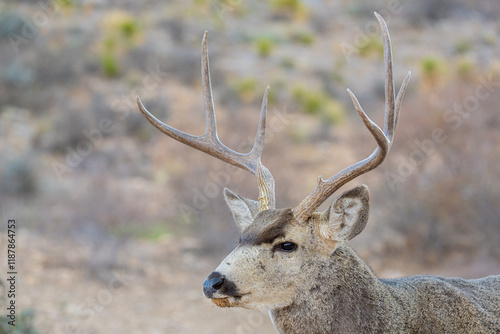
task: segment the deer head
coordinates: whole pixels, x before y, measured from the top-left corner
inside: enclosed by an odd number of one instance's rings
[[[240,242],[236,249],[227,256],[203,284],[203,293],[217,305],[223,307],[237,306],[251,308],[273,309],[287,306],[302,295],[308,294],[313,289],[320,289],[316,282],[306,279],[322,266],[322,258],[326,261],[339,246],[359,234],[367,223],[369,211],[369,190],[364,184],[345,192],[335,199],[325,212],[315,212],[334,192],[348,182],[380,165],[387,155],[391,147],[403,97],[410,77],[409,72],[395,97],[392,74],[392,56],[390,39],[387,26],[382,17],[375,13],[380,24],[383,38],[385,66],[385,120],[383,130],[366,115],[354,94],[348,90],[356,110],[378,145],[370,156],[342,170],[328,179],[318,178],[318,186],[295,208],[275,209],[274,180],[269,170],[262,165],[261,160],[265,132],[268,86],[265,91],[261,109],[260,122],[253,148],[246,154],[235,152],[221,143],[217,135],[215,116],[210,80],[207,50],[207,31],[204,35],[202,45],[202,74],[204,102],[206,117],[206,132],[200,136],[194,136],[175,129],[157,119],[137,100],[140,111],[156,128],[172,138],[250,172],[256,176],[259,189],[259,201],[245,198],[225,188],[224,195],[240,233]]]

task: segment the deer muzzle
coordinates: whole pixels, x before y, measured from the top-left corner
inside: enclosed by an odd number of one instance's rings
[[[228,307],[232,306],[231,299],[236,301],[242,298],[235,284],[229,280],[223,275],[218,272],[214,272],[210,274],[203,284],[203,292],[206,297],[211,299],[213,303],[220,307]]]

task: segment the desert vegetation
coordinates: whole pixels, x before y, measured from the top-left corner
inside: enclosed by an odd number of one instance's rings
[[[140,116],[134,101],[137,95],[158,118],[194,135],[202,133],[204,126],[200,71],[200,44],[204,30],[209,30],[208,44],[217,116],[222,142],[239,150],[250,149],[255,134],[262,95],[267,85],[271,85],[267,137],[263,160],[275,176],[278,207],[293,207],[314,188],[317,175],[327,176],[371,153],[373,144],[351,104],[346,88],[354,90],[367,112],[377,123],[384,115],[382,46],[373,13],[375,9],[387,19],[393,40],[396,86],[410,69],[413,75],[403,106],[395,142],[387,161],[377,170],[360,178],[371,188],[372,213],[366,230],[353,245],[381,277],[422,273],[477,277],[500,272],[500,189],[496,182],[500,175],[500,44],[500,6],[496,0],[468,1],[326,1],[289,0],[257,1],[236,0],[148,1],[15,1],[0,3],[0,179],[1,239],[4,246],[7,218],[18,221],[19,274],[18,329],[0,324],[0,333],[234,333],[274,333],[264,314],[214,309],[202,298],[201,283],[221,257],[238,243],[237,230],[223,201],[222,190],[226,186],[248,197],[258,197],[254,178],[163,136]],[[6,262],[1,260],[0,287],[6,288]],[[2,292],[1,309],[9,299]],[[2,259],[6,258],[6,248],[1,246]]]

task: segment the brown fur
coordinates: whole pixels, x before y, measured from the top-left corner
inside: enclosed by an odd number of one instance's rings
[[[322,258],[306,269],[311,272],[312,287],[287,307],[271,310],[271,315],[278,333],[292,334],[297,333],[319,334],[324,333],[433,333],[500,333],[500,276],[493,276],[479,280],[466,280],[458,278],[449,278],[426,276],[420,276],[386,280],[380,280],[362,260],[346,244],[340,244],[327,262]]]
[[[217,306],[267,309],[279,334],[374,333],[450,334],[461,333],[484,334],[500,333],[500,275],[476,280],[427,276],[418,276],[383,280],[378,278],[368,266],[345,242],[362,231],[367,222],[369,210],[369,192],[367,186],[359,186],[340,195],[325,212],[315,214],[304,224],[295,219],[291,209],[269,210],[259,213],[244,207],[250,200],[237,196],[225,196],[234,215],[243,221],[254,220],[250,225],[236,221],[242,231],[241,243],[221,264],[212,275],[223,275],[225,281],[221,289],[208,295]],[[277,244],[293,241],[298,246],[293,252],[277,251]],[[223,291],[238,291],[228,295]]]
[[[275,210],[268,210],[259,214],[259,218],[255,220],[261,224],[251,224],[248,228],[244,230],[240,239],[240,244],[245,245],[253,245],[257,246],[263,244],[272,244],[276,239],[285,237],[288,224],[293,218],[293,214],[291,208],[279,211]]]

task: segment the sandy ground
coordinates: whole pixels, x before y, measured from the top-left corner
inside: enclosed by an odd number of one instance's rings
[[[201,286],[204,279],[216,267],[216,261],[195,255],[195,240],[189,239],[178,241],[164,239],[158,243],[131,241],[115,246],[105,245],[96,252],[90,252],[88,244],[75,242],[68,239],[50,240],[23,230],[18,236],[17,258],[18,266],[17,299],[18,311],[29,309],[36,311],[35,326],[41,333],[55,334],[64,333],[174,333],[178,334],[201,333],[275,333],[267,315],[256,311],[237,309],[219,309],[203,297]],[[115,253],[113,264],[105,262],[101,253]],[[6,264],[2,260],[1,273],[7,272]],[[6,252],[2,246],[2,256]],[[7,238],[3,235],[2,244]]]

